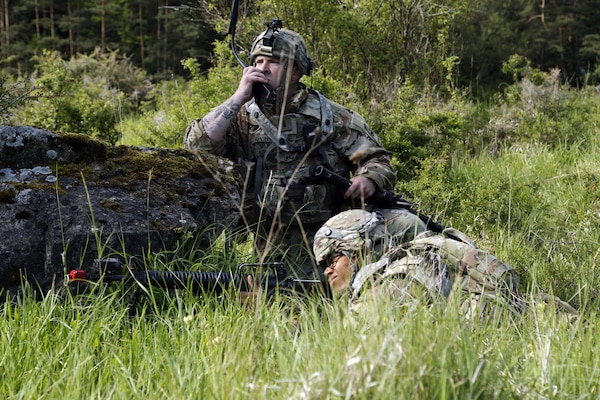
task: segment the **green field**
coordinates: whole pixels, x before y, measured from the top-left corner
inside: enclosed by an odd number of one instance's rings
[[[406,84],[382,104],[355,104],[329,81],[315,77],[315,85],[336,100],[358,108],[392,152],[399,179],[397,189],[425,213],[468,234],[481,247],[514,267],[520,273],[523,292],[530,298],[540,291],[557,295],[579,309],[575,319],[555,312],[552,305],[537,304],[518,317],[500,314],[485,320],[465,320],[451,301],[432,308],[417,304],[397,308],[384,299],[359,314],[350,314],[343,299],[278,297],[249,308],[240,305],[237,293],[199,298],[188,292],[152,292],[141,300],[135,317],[128,316],[126,287],[100,288],[90,296],[62,298],[51,294],[40,302],[27,297],[16,302],[6,302],[0,315],[0,397],[12,399],[289,399],[491,399],[600,399],[600,357],[597,352],[599,291],[597,265],[600,252],[600,154],[599,150],[600,98],[597,87],[569,88],[553,80],[552,75],[533,71],[482,104],[456,92],[443,99]],[[45,82],[78,85],[70,97],[26,99],[12,103],[12,124],[29,124],[59,131],[77,131],[114,140],[121,144],[179,146],[186,125],[225,97],[236,80],[238,69],[223,68],[185,83],[173,80],[154,87],[153,102],[115,120],[109,131],[94,123],[115,112],[99,106],[102,99],[116,100],[96,86],[97,92],[83,90],[82,79],[69,80],[48,68]],[[223,249],[218,244],[204,253],[182,255],[196,268],[203,268],[206,259],[219,259]],[[45,123],[65,122],[59,128]],[[73,125],[74,120],[89,125]]]

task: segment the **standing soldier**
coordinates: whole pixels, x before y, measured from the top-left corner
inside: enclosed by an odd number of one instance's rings
[[[306,87],[300,80],[302,76],[309,76],[313,69],[313,62],[309,56],[305,42],[299,34],[281,27],[275,21],[253,41],[250,54],[250,66],[244,68],[239,86],[233,95],[202,118],[192,121],[185,134],[184,147],[194,151],[207,151],[230,159],[238,163],[245,178],[245,197],[251,204],[244,204],[245,225],[255,234],[255,251],[261,259],[285,260],[290,267],[290,272],[302,278],[315,278],[317,272],[312,253],[313,233],[331,216],[347,207],[351,200],[359,207],[378,189],[392,190],[397,179],[390,165],[390,155],[383,147],[379,139],[360,115],[325,98],[320,92]],[[311,167],[322,165],[345,177],[351,178],[351,186],[343,192],[328,183],[310,180]]]

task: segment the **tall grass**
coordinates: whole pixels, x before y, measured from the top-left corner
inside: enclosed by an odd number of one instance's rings
[[[403,120],[399,109],[409,104],[405,98],[382,124],[387,130],[386,143],[415,147],[414,155],[425,155],[414,180],[401,183],[401,189],[424,212],[469,234],[479,245],[513,266],[520,273],[525,296],[532,299],[541,291],[557,295],[579,308],[580,316],[573,318],[556,311],[553,303],[535,303],[520,316],[497,314],[485,320],[466,320],[453,302],[428,307],[414,303],[399,308],[384,297],[351,314],[344,299],[303,298],[281,295],[250,307],[242,306],[235,290],[220,296],[198,296],[183,290],[171,292],[152,290],[137,304],[135,317],[129,315],[127,304],[133,289],[120,286],[98,287],[90,294],[77,296],[52,294],[37,302],[28,297],[4,304],[0,316],[0,397],[14,399],[332,399],[559,399],[600,398],[600,357],[596,349],[600,329],[597,262],[600,252],[600,159],[597,140],[600,99],[592,89],[575,98],[534,90],[529,86],[514,86],[500,108],[487,110],[495,117],[482,130],[483,152],[469,153],[477,140],[463,130],[482,128],[468,119],[471,111],[461,114],[461,105],[443,105],[443,113],[423,112],[425,120],[416,115],[409,126],[416,139],[425,134],[430,145],[419,147],[417,142],[399,142],[393,127]],[[166,85],[159,94],[172,109],[173,118],[162,119],[164,110],[149,107],[137,123],[134,116],[120,126],[131,128],[123,143],[178,146],[186,120],[200,116],[226,94],[221,86],[197,78],[186,91]],[[206,253],[192,249],[190,255],[167,252],[145,261],[154,268],[171,268],[171,259],[185,267],[210,266],[238,261],[223,239]],[[487,135],[495,140],[493,151],[489,151]],[[232,80],[233,71],[218,79]],[[415,107],[424,106],[417,98]]]
[[[492,398],[574,398],[599,396],[600,360],[595,353],[597,317],[595,312],[587,312],[583,318],[571,319],[555,314],[549,305],[532,309],[520,319],[501,314],[491,321],[466,321],[451,304],[430,308],[415,304],[398,309],[383,299],[376,304],[371,304],[360,314],[350,314],[343,300],[327,301],[318,298],[305,301],[281,296],[250,308],[241,306],[234,292],[220,302],[210,298],[202,301],[186,292],[146,298],[134,318],[127,315],[122,290],[101,290],[86,299],[49,296],[41,302],[25,300],[18,304],[6,303],[0,320],[3,377],[0,392],[2,398],[70,398],[159,399],[204,398],[227,399],[252,398],[292,399],[359,398],[371,399]]]
[[[165,293],[155,289],[141,299],[134,317],[128,315],[127,302],[132,291],[120,286],[101,288],[90,295],[77,297],[50,295],[38,303],[26,297],[17,303],[5,303],[0,314],[1,398],[82,398],[125,399],[184,398],[355,399],[574,398],[599,397],[600,358],[595,350],[599,328],[596,269],[598,230],[594,224],[598,207],[594,181],[597,169],[595,144],[550,150],[546,147],[510,148],[496,157],[483,156],[457,162],[440,185],[460,186],[451,219],[485,247],[520,270],[528,297],[540,290],[553,292],[577,305],[582,315],[572,319],[554,311],[552,304],[537,304],[520,317],[500,315],[491,320],[466,321],[451,302],[430,309],[416,303],[399,309],[383,298],[357,314],[350,314],[344,299],[278,297],[249,308],[241,305],[237,293],[200,298],[186,291]],[[226,255],[221,242],[209,254],[193,253],[193,259],[168,253],[163,259],[176,259],[189,265],[195,262],[213,263]],[[152,263],[154,269],[163,262],[160,253]]]
[[[580,144],[550,149],[546,146],[509,147],[498,156],[481,155],[475,158],[456,162],[443,185],[453,192],[451,219],[454,225],[476,238],[480,246],[488,249],[515,267],[520,273],[525,284],[534,279],[543,290],[550,291],[579,303],[583,299],[575,299],[583,289],[594,299],[600,288],[595,273],[600,239],[600,193],[597,178],[600,172],[597,144],[593,140]]]

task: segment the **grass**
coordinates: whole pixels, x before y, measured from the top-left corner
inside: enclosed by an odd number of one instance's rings
[[[534,277],[544,290],[554,290],[561,296],[571,297],[581,288],[589,288],[590,294],[597,293],[600,288],[595,277],[596,262],[600,232],[597,227],[600,220],[600,193],[597,182],[600,162],[597,156],[597,146],[591,141],[584,145],[564,147],[551,150],[543,146],[526,149],[510,149],[498,157],[492,158],[484,156],[461,163],[456,166],[450,179],[446,184],[451,187],[455,185],[465,189],[458,194],[460,204],[452,219],[465,225],[459,226],[477,239],[480,246],[486,247],[501,258],[517,268],[526,281]]]
[[[542,151],[528,155],[528,168],[511,151],[493,160],[484,157],[455,167],[465,186],[498,195],[505,182],[512,179],[511,191],[504,194],[512,201],[498,201],[513,208],[510,226],[493,218],[503,211],[481,208],[483,219],[488,211],[492,217],[477,240],[523,273],[526,293],[533,295],[539,288],[556,293],[578,305],[581,315],[574,319],[555,313],[551,304],[534,306],[519,318],[499,314],[493,320],[467,321],[452,303],[429,308],[416,304],[400,308],[383,299],[366,307],[359,315],[350,313],[343,299],[329,301],[318,297],[307,300],[281,296],[252,308],[240,306],[236,292],[220,297],[198,297],[186,291],[168,292],[154,290],[139,302],[137,316],[129,317],[126,303],[132,291],[118,286],[99,287],[94,295],[62,298],[54,294],[38,302],[27,297],[15,304],[6,302],[0,315],[0,347],[2,376],[0,398],[85,399],[289,399],[483,399],[598,398],[600,394],[600,358],[597,353],[598,307],[595,267],[598,253],[576,242],[584,239],[591,247],[599,230],[595,229],[585,238],[574,237],[573,247],[548,243],[583,223],[562,212],[552,195],[574,204],[573,210],[591,205],[593,197],[573,189],[579,186],[585,170],[594,171],[594,151],[578,155],[569,168],[559,154]],[[220,240],[209,254],[193,253],[193,260],[168,253],[167,259],[184,260],[188,266],[198,261],[213,264],[227,255]],[[579,169],[574,181],[550,178],[558,175],[548,169],[560,167],[562,176]],[[541,200],[530,195],[532,181],[540,181]],[[455,210],[454,218],[466,214],[466,203]],[[151,265],[164,267],[160,253]],[[527,213],[517,218],[516,213],[529,207]],[[487,176],[486,185],[474,184]],[[544,237],[555,229],[556,236]]]
[[[597,346],[596,331],[598,320],[595,312],[586,311],[583,317],[570,319],[554,313],[551,306],[533,308],[520,319],[502,315],[485,322],[464,320],[451,304],[428,308],[417,305],[400,309],[393,307],[383,299],[357,315],[349,314],[345,302],[316,299],[309,301],[280,297],[252,308],[239,306],[234,293],[222,301],[200,300],[183,291],[167,297],[156,295],[144,301],[136,317],[128,317],[122,290],[101,290],[87,299],[49,296],[39,303],[25,299],[17,305],[6,303],[0,320],[3,380],[0,386],[2,398],[59,398],[168,399],[195,398],[234,399],[244,398],[301,399],[352,398],[387,399],[391,397],[411,399],[518,398],[596,398],[600,387],[600,360],[593,350]]]
[[[597,260],[600,254],[600,198],[597,112],[600,96],[588,93],[576,107],[569,103],[560,115],[578,122],[560,119],[560,124],[547,123],[552,115],[518,121],[520,106],[510,107],[505,126],[523,129],[510,131],[514,138],[495,147],[493,155],[481,152],[475,156],[454,157],[446,169],[425,166],[416,180],[404,186],[417,205],[439,208],[422,211],[469,234],[482,247],[516,268],[522,277],[524,294],[533,298],[540,290],[557,295],[576,306],[581,314],[575,319],[555,311],[552,304],[537,303],[519,317],[499,314],[488,320],[466,320],[451,302],[430,308],[415,304],[397,308],[384,298],[367,306],[360,314],[350,313],[343,299],[277,297],[249,308],[241,305],[235,292],[220,297],[206,296],[199,298],[186,291],[164,293],[156,289],[142,299],[133,318],[128,315],[127,301],[132,291],[122,287],[99,287],[93,295],[76,297],[51,295],[38,302],[26,297],[15,303],[5,303],[0,314],[0,398],[17,399],[356,399],[600,399],[600,358],[598,351],[600,284],[597,277]],[[228,253],[224,243],[219,242],[206,254],[193,252],[190,256],[174,254],[155,255],[155,266],[170,268],[164,260],[174,260],[187,266],[217,264],[224,258],[231,262],[238,256]],[[572,127],[562,140],[562,131],[551,126]],[[552,107],[564,106],[552,101]]]

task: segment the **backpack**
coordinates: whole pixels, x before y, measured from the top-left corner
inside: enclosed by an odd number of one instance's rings
[[[491,254],[476,247],[472,241],[461,241],[449,238],[443,235],[428,231],[420,234],[413,240],[400,245],[388,252],[388,265],[383,273],[385,277],[416,270],[425,271],[445,271],[440,265],[445,265],[450,281],[450,286],[460,292],[473,303],[480,303],[489,300],[497,300],[508,304],[512,309],[521,310],[524,304],[519,291],[519,276],[514,269]],[[435,279],[437,290],[446,298],[450,292],[447,284],[442,284],[446,279]]]

